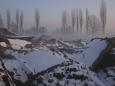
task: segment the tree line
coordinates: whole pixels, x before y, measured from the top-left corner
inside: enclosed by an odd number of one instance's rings
[[[9,9],[6,10],[6,20],[7,18],[6,23],[6,28],[11,31],[17,33],[21,33],[22,32],[24,28],[23,29],[23,25],[24,21],[23,23],[24,19],[23,10],[19,10],[19,8],[18,8],[15,13],[15,20],[14,22],[11,18],[11,10]],[[35,32],[39,32],[39,28],[40,18],[40,14],[38,10],[39,9],[35,9],[35,20],[36,28]],[[5,26],[4,22],[3,24],[3,19],[1,13],[0,15],[0,28],[4,28]]]
[[[65,33],[71,33],[76,32],[80,34],[83,32],[83,28],[85,24],[86,33],[87,35],[91,33],[93,34],[97,32],[101,32],[100,31],[104,34],[105,33],[106,23],[106,17],[107,11],[106,2],[103,0],[101,0],[100,13],[100,17],[95,16],[97,15],[91,14],[90,13],[88,8],[86,8],[85,13],[85,19],[83,15],[83,10],[81,8],[77,8],[71,11],[70,20],[68,18],[69,16],[67,15],[69,15],[67,11],[64,11],[62,14],[62,26],[61,31]]]
[[[104,34],[105,33],[106,23],[107,19],[106,18],[107,11],[106,2],[103,0],[101,0],[100,13],[100,17],[95,16],[97,15],[91,14],[90,14],[89,10],[87,7],[84,13],[83,10],[81,8],[77,8],[71,11],[71,16],[69,21],[68,17],[69,19],[69,15],[67,11],[64,11],[62,14],[62,23],[61,32],[68,33],[74,33],[76,32],[78,34],[82,34],[85,27],[85,30],[87,35],[91,33],[93,34],[97,32],[101,32],[100,31]],[[11,31],[16,32],[14,33],[19,33],[23,32],[24,27],[23,29],[24,17],[23,10],[21,10],[18,8],[15,13],[15,21],[13,21],[11,17],[11,13],[10,9],[7,9],[6,12],[6,20],[7,18],[6,22],[7,28]],[[34,30],[37,33],[41,32],[40,31],[40,14],[38,10],[39,9],[35,9],[35,24],[36,26]],[[4,23],[3,22],[2,16],[0,13],[0,27],[5,27]],[[85,18],[84,16],[85,13]]]

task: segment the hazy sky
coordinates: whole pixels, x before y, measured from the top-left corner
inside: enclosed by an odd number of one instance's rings
[[[81,8],[84,10],[86,9],[84,8],[89,8],[91,14],[93,13],[97,15],[98,16],[99,16],[99,12],[100,4],[101,0],[0,0],[0,12],[4,18],[5,21],[6,19],[6,9],[9,8],[10,8],[12,15],[12,20],[14,20],[15,16],[16,9],[19,8],[19,9],[24,11],[24,26],[25,28],[29,28],[31,26],[35,26],[34,14],[35,8],[39,8],[38,9],[40,13],[40,23],[42,27],[43,25],[49,28],[57,28],[61,26],[61,19],[62,15],[61,17],[63,11],[66,10],[70,14],[72,9]],[[107,3],[107,8],[108,12],[107,17],[108,21],[107,26],[113,29],[115,26],[115,0],[105,0]]]

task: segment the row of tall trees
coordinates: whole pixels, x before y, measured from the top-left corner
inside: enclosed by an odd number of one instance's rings
[[[83,13],[81,8],[79,9],[77,8],[76,10],[72,10],[71,12],[71,16],[69,20],[69,13],[68,15],[67,11],[64,11],[62,14],[62,31],[65,32],[69,33],[70,32],[75,32],[75,30],[80,33],[82,33],[83,25],[83,21],[84,21],[83,17]]]
[[[21,9],[21,12],[18,8],[16,11],[15,21],[14,22],[11,18],[11,13],[10,9],[7,9],[6,13],[7,19],[7,28],[12,31],[18,33],[20,33],[23,28],[23,17],[24,19],[23,15],[23,11]]]
[[[6,22],[6,26],[8,29],[8,30],[12,31],[16,33],[21,33],[23,31],[23,27],[24,19],[23,11],[18,9],[16,10],[15,17],[13,17],[13,21],[11,17],[11,13],[10,9],[7,9],[6,12],[6,20],[7,18]],[[39,32],[39,28],[40,18],[40,14],[38,10],[39,9],[35,9],[35,19],[36,31],[34,32]],[[5,27],[4,23],[3,22],[2,16],[0,13],[0,28],[1,28]]]
[[[64,11],[62,14],[62,31],[65,32],[75,32],[75,30],[80,33],[82,33],[83,25],[83,21],[84,21],[83,17],[83,13],[81,8],[79,9],[77,8],[76,10],[72,10],[71,13],[71,15],[70,20],[67,11]],[[69,22],[68,23],[68,21],[69,21]],[[69,23],[70,23],[70,24],[69,25]]]
[[[86,7],[85,13],[85,17],[83,16],[83,12],[81,8],[78,9],[78,8],[74,10],[72,10],[70,19],[68,19],[68,15],[67,11],[64,11],[62,14],[62,32],[70,33],[71,32],[76,32],[80,34],[83,32],[83,28],[86,28],[86,32],[87,34],[91,33],[93,34],[99,31],[100,33],[100,30],[103,34],[105,33],[106,19],[107,10],[106,6],[106,2],[103,0],[101,2],[100,13],[100,17],[95,16],[97,15],[91,14],[89,13],[89,9],[87,8]],[[68,24],[68,20],[69,22],[71,24]]]
[[[87,34],[91,33],[93,34],[98,31],[102,31],[103,35],[105,33],[106,19],[107,10],[106,6],[106,2],[103,0],[101,0],[100,13],[100,17],[95,16],[97,15],[91,14],[90,14],[89,10],[87,7],[84,13],[83,11],[80,7],[78,10],[78,8],[71,11],[71,16],[69,20],[69,15],[67,11],[64,11],[62,14],[62,32],[69,33],[77,32],[77,33],[81,34],[83,31],[85,27],[87,29],[85,29]],[[7,9],[6,14],[7,21],[6,19],[7,24],[6,24],[8,29],[14,32],[19,33],[22,31],[23,31],[23,24],[24,18],[23,11],[18,9],[16,10],[15,17],[13,17],[14,19],[13,21],[11,17],[11,13],[10,9]],[[35,9],[35,27],[36,25],[35,29],[36,27],[35,32],[38,33],[39,33],[40,29],[40,14],[38,10],[39,9]],[[4,22],[3,21],[1,13],[0,15],[0,27],[4,27],[6,25],[2,23]],[[84,16],[85,13],[85,18]]]

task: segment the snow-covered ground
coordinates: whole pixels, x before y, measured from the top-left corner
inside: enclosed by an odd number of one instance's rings
[[[115,67],[109,67],[104,69],[103,69],[98,72],[98,74],[99,78],[103,81],[102,82],[106,84],[106,86],[115,86]]]
[[[15,49],[19,50],[20,49],[24,49],[25,47],[25,45],[30,44],[32,43],[24,40],[16,39],[8,39],[10,43],[12,48]]]
[[[43,49],[34,49],[33,51],[29,51],[25,54],[26,53],[21,53],[15,52],[11,50],[6,50],[6,52],[4,53],[9,54],[13,56],[19,61],[23,63],[28,66],[31,72],[36,73],[44,70],[52,66],[62,63],[64,60],[63,56],[61,56],[56,53],[55,54],[55,55],[49,50],[45,48],[41,48]]]
[[[74,60],[82,62],[88,66],[88,67],[92,66],[92,65],[96,59],[97,59],[101,52],[105,49],[107,45],[107,41],[105,40],[100,39],[97,39],[93,40],[86,45],[82,50],[82,52],[72,54],[72,55],[69,54],[68,56],[72,58]]]
[[[4,47],[7,47],[7,44],[4,42],[0,42],[0,45]]]
[[[18,60],[14,59],[5,59],[3,60],[5,67],[8,69],[6,70],[10,70],[9,71],[14,73],[14,75],[13,75],[15,79],[20,80],[23,82],[24,82],[28,79],[27,75],[29,72],[25,66],[25,64],[24,66],[22,62],[21,64]],[[26,73],[27,73],[27,74],[26,75]]]
[[[27,66],[28,64],[29,69],[31,69],[31,70],[34,74],[40,72],[44,70],[46,70],[46,69],[58,64],[62,63],[64,60],[63,56],[61,56],[55,53],[55,55],[52,54],[54,53],[47,49],[34,49],[31,53],[31,51],[26,54],[19,54],[18,56],[16,55],[14,56],[18,58],[16,59],[21,59],[21,61],[23,61]]]
[[[68,43],[61,41],[61,43],[52,44],[48,44],[40,46],[40,45],[36,47],[29,49],[28,49],[24,47],[28,44],[31,44],[32,42],[27,41],[19,39],[8,39],[13,49],[6,49],[4,53],[8,55],[12,55],[13,57],[13,59],[3,59],[3,61],[8,71],[15,73],[13,75],[16,80],[21,80],[19,81],[25,82],[25,81],[29,82],[28,78],[28,74],[32,74],[34,76],[38,74],[39,76],[36,76],[36,79],[35,76],[31,82],[31,83],[38,84],[38,86],[42,85],[51,86],[55,86],[61,84],[59,85],[66,86],[105,86],[105,81],[101,78],[99,79],[95,73],[91,71],[90,70],[89,68],[98,57],[102,51],[106,48],[107,44],[107,41],[102,39],[95,39],[91,41],[87,44],[85,43],[83,47],[77,48],[76,47],[74,44]],[[71,53],[66,52],[66,49],[71,49],[75,51],[75,52]],[[0,42],[0,44],[1,46],[5,47],[7,46],[4,42]],[[59,47],[63,47],[61,48],[65,49],[64,52],[59,49]],[[99,72],[98,75],[102,73],[102,75],[105,73]],[[53,51],[49,48],[54,48],[54,51]],[[64,57],[64,55],[65,54],[69,57]],[[107,80],[111,83],[113,83],[114,82],[110,82],[110,79]],[[48,45],[53,46],[51,47],[47,47]],[[32,85],[26,85],[29,86],[34,86]],[[41,73],[44,73],[40,75],[39,74]],[[110,74],[112,73],[114,72],[110,72]],[[76,52],[76,51],[78,51],[80,52]],[[2,67],[2,66],[0,67],[1,69]],[[42,71],[47,71],[45,72]]]
[[[37,77],[39,81],[40,80],[42,81],[37,84],[40,85],[45,84],[47,86],[105,86],[97,77],[94,73],[89,70],[85,65],[81,64],[78,62],[77,63],[75,62],[71,63],[73,64],[65,65],[66,64],[68,63],[66,61],[64,64],[64,66],[55,68],[55,69],[48,73],[42,74],[41,76]]]

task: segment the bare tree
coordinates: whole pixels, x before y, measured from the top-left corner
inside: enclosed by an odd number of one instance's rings
[[[11,16],[10,9],[7,9],[7,28],[10,29],[11,20]]]
[[[16,33],[17,32],[16,23],[13,21],[11,21],[11,31]]]
[[[89,12],[87,7],[86,9],[86,31],[87,35],[89,31]]]
[[[71,14],[72,20],[72,32],[74,32],[74,29],[76,21],[75,14],[75,10],[72,10]]]
[[[2,16],[0,13],[0,28],[3,28],[4,26]]]
[[[62,14],[62,31],[65,32],[66,32],[67,26],[67,12],[65,10]]]
[[[77,34],[79,31],[79,18],[78,7],[76,10],[76,19],[77,23],[76,21],[77,25],[76,23],[77,30]]]
[[[83,22],[83,18],[82,9],[80,7],[79,12],[79,17],[80,29],[80,33],[82,33]]]
[[[21,11],[20,18],[20,31],[22,31],[23,27],[23,17],[24,19],[23,15],[23,11]]]
[[[93,15],[89,16],[89,23],[92,33],[93,36],[96,32],[96,35],[98,31],[100,31],[99,27],[100,29],[100,22],[97,16]]]
[[[39,28],[40,16],[38,9],[36,9],[35,12],[35,17],[36,27],[37,33],[39,30]]]
[[[103,0],[101,2],[100,13],[100,15],[102,26],[103,31],[102,29],[104,35],[105,32],[106,22],[106,13],[107,15],[106,2]]]
[[[19,9],[17,9],[16,12],[16,24],[17,32],[19,32]]]
[[[91,15],[90,18],[90,26],[92,30],[92,34],[94,34],[96,27],[96,16],[95,15]]]

